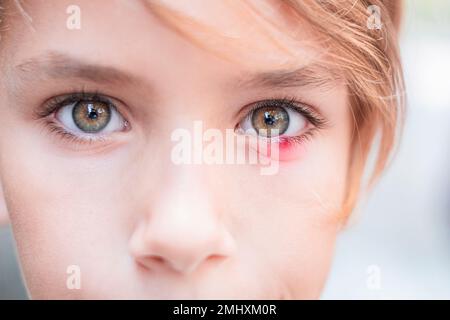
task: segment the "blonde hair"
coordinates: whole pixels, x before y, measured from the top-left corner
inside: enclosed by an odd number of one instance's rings
[[[346,218],[353,209],[360,194],[362,188],[370,188],[378,178],[387,165],[400,134],[404,116],[404,84],[398,46],[398,32],[402,6],[400,0],[304,0],[279,0],[284,9],[300,20],[307,22],[319,39],[321,44],[327,48],[332,57],[333,64],[342,72],[347,84],[353,120],[352,147],[347,180],[347,193],[342,209],[342,215]],[[154,13],[178,32],[196,42],[196,38],[186,28],[180,27],[181,21],[194,29],[200,25],[195,20],[157,1],[147,0],[147,4]],[[377,134],[379,134],[379,144],[375,164],[367,182],[363,179],[368,158]],[[382,23],[381,29],[369,29],[367,23],[370,15],[369,6],[377,6],[381,15]],[[19,11],[23,11],[19,0],[14,0]],[[236,2],[229,2],[231,6]]]
[[[355,204],[362,186],[364,169],[376,134],[380,133],[378,152],[373,170],[369,177],[367,187],[371,187],[386,167],[402,128],[404,117],[404,83],[398,45],[398,31],[400,23],[401,7],[401,1],[390,0],[360,1],[351,0],[313,1],[305,1],[287,0],[288,4],[304,19],[314,26],[315,30],[324,37],[328,38],[334,49],[334,58],[344,72],[351,99],[350,104],[354,120],[353,147],[348,180],[348,188],[346,200],[342,211],[346,216],[351,212]],[[368,8],[371,4],[379,7],[383,20],[381,29],[368,29],[367,24],[369,13]]]

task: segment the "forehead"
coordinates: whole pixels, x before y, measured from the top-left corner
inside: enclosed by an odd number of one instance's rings
[[[79,16],[73,14],[74,2],[69,0],[36,0],[21,2],[24,13],[20,13],[17,6],[7,22],[10,26],[5,38],[10,40],[8,47],[15,52],[14,58],[23,60],[32,56],[41,55],[43,51],[63,52],[71,55],[89,57],[93,60],[107,59],[111,63],[132,59],[140,66],[151,60],[167,65],[167,61],[181,56],[185,60],[191,59],[205,65],[209,60],[206,56],[233,63],[245,69],[261,69],[299,67],[323,58],[324,53],[319,47],[307,25],[288,11],[280,0],[257,1],[216,1],[196,0],[190,1],[144,0],[122,1],[100,0],[77,0],[74,5],[79,9]],[[68,25],[68,21],[79,17],[80,29],[71,29]]]

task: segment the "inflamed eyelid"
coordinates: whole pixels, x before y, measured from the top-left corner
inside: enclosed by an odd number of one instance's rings
[[[266,157],[269,157],[275,160],[276,159],[282,162],[296,161],[300,159],[306,152],[307,144],[315,135],[318,130],[317,128],[311,128],[306,132],[298,136],[280,137],[279,138],[263,140],[262,144],[258,144],[257,152]],[[277,148],[279,151],[272,153],[272,148]]]

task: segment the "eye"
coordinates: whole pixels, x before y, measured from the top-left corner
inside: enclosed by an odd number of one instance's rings
[[[126,122],[113,104],[108,102],[96,99],[80,99],[76,101],[64,104],[56,111],[55,116],[56,118],[66,130],[73,134],[81,133],[90,134],[105,134],[123,130],[126,126]]]
[[[282,100],[267,100],[254,104],[251,110],[243,120],[239,123],[238,128],[245,132],[254,132],[258,135],[264,137],[273,137],[282,136],[289,137],[301,135],[307,128],[309,124],[306,112],[308,112],[305,107],[300,107],[288,101]]]

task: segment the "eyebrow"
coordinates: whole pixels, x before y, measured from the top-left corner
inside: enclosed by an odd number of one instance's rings
[[[125,72],[110,66],[99,65],[60,53],[54,52],[50,52],[40,56],[31,58],[15,66],[15,69],[19,71],[21,78],[26,79],[38,77],[39,78],[44,77],[57,79],[70,78],[77,78],[97,82],[113,84],[137,81],[136,77]]]
[[[251,74],[243,77],[233,84],[235,86],[240,88],[245,87],[282,88],[297,87],[331,88],[341,78],[336,71],[323,65],[322,65],[316,63],[297,68],[277,70]]]
[[[45,77],[58,79],[75,78],[101,83],[113,84],[134,83],[140,82],[135,76],[110,66],[96,64],[58,52],[47,52],[46,54],[31,58],[15,66],[19,73],[22,79],[37,78]],[[277,70],[248,74],[232,82],[232,87],[243,88],[258,87],[269,88],[310,87],[331,88],[333,83],[340,79],[337,73],[331,69],[316,63],[298,68]]]

